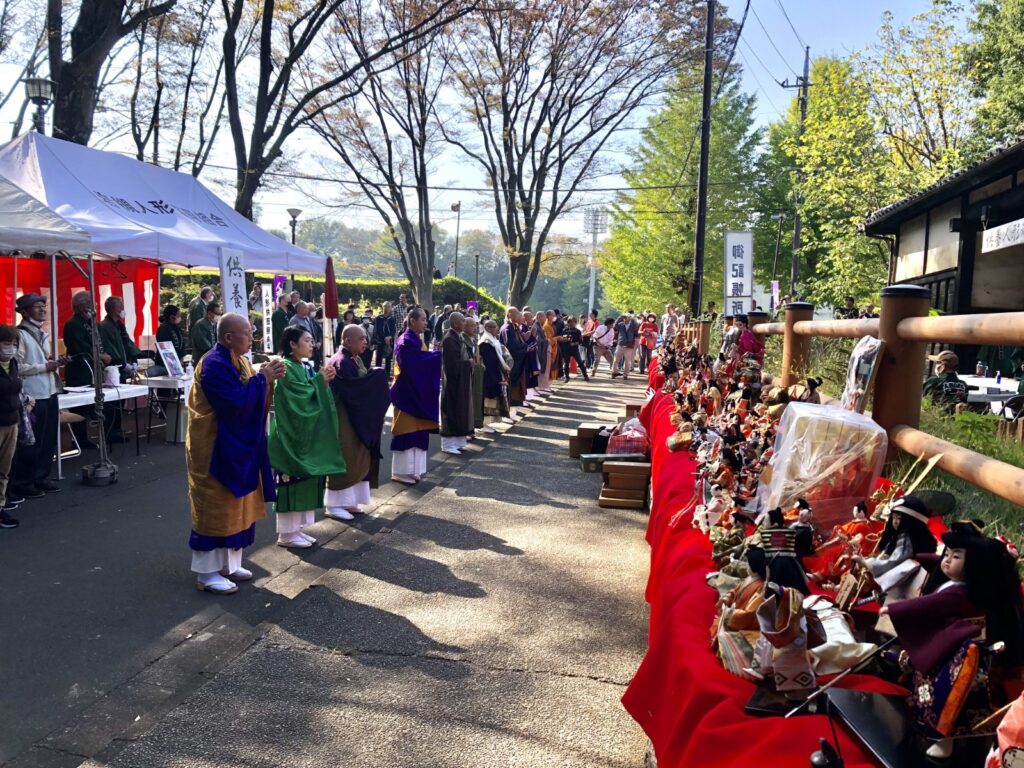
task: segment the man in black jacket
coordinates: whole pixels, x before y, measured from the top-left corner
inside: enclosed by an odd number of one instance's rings
[[[586,365],[582,358],[581,352],[582,334],[576,324],[576,319],[570,314],[565,320],[565,329],[559,339],[563,381],[568,382],[570,377],[571,360],[576,360],[578,368],[585,381],[589,381]]]
[[[392,364],[395,339],[397,335],[396,323],[390,302],[385,302],[382,307],[381,314],[376,317],[374,324],[375,366],[384,367],[390,380],[392,376]]]

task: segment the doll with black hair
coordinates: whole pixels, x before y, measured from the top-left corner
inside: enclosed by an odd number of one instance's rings
[[[993,703],[989,683],[989,666],[994,663],[1003,669],[1020,665],[1024,656],[1024,604],[1015,560],[1005,541],[984,536],[974,531],[950,531],[941,536],[946,548],[939,566],[947,581],[930,594],[898,602],[881,609],[889,615],[903,649],[901,664],[913,677],[909,699],[927,736],[938,740],[926,752],[932,758],[948,758],[953,752],[953,736],[960,734],[978,735],[971,728],[991,713]],[[1004,645],[1002,651],[994,656],[982,646]]]
[[[911,494],[895,500],[878,546],[879,554],[868,558],[858,555],[853,559],[868,571],[888,597],[907,597],[900,587],[914,580],[914,575],[919,569],[916,557],[923,554],[933,554],[937,547],[936,539],[928,527],[928,510],[923,501]]]
[[[760,539],[767,556],[768,580],[780,587],[796,589],[805,595],[810,593],[803,565],[797,550],[797,532],[787,526],[781,508],[775,508],[767,512],[767,526],[761,529]]]

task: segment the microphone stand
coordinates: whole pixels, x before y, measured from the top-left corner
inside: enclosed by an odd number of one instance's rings
[[[82,469],[82,481],[84,485],[103,487],[117,482],[118,467],[109,460],[104,412],[104,399],[102,373],[103,368],[100,356],[99,331],[95,309],[90,316],[90,324],[93,384],[95,393],[94,412],[97,419],[99,438],[98,443],[99,459],[96,463],[85,465]],[[95,289],[93,256],[90,252],[88,260],[88,275],[90,298],[95,297]]]

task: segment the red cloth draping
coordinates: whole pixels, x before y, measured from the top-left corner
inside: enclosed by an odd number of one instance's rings
[[[661,372],[660,366],[657,355],[652,355],[650,363],[648,367],[648,383],[650,388],[656,392],[660,392],[665,382],[666,377]]]
[[[652,741],[660,768],[762,765],[774,767],[807,765],[820,737],[830,737],[830,728],[824,716],[807,716],[791,719],[749,717],[742,712],[755,687],[725,671],[711,651],[709,640],[717,593],[706,584],[705,575],[713,569],[708,538],[689,526],[689,513],[672,526],[669,521],[692,500],[695,463],[687,452],[669,452],[664,440],[673,430],[668,418],[674,404],[670,395],[656,393],[639,415],[651,437],[653,494],[647,536],[651,549],[651,568],[646,595],[651,607],[647,654],[621,700]],[[849,768],[865,768],[874,764],[868,754],[840,728],[840,747]],[[844,680],[845,686],[890,693],[901,690],[874,678],[853,674]]]
[[[123,262],[95,261],[94,274],[97,294],[95,299],[101,320],[103,316],[102,304],[111,294],[125,299],[126,328],[138,345],[144,335],[155,335],[159,310],[159,280],[158,267],[148,262],[127,260]],[[15,302],[17,297],[26,293],[38,293],[50,299],[49,265],[47,260],[5,257],[0,260],[0,323],[20,323],[20,316],[15,317]],[[57,284],[56,291],[58,315],[57,338],[62,337],[63,325],[71,316],[71,298],[75,293],[88,289],[88,280],[69,263],[60,259],[57,263]],[[49,316],[45,327],[49,330]],[[85,268],[84,259],[79,263]]]

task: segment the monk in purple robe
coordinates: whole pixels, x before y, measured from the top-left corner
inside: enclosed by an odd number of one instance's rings
[[[199,361],[189,398],[186,458],[192,527],[189,545],[192,551],[192,570],[197,576],[196,588],[220,594],[237,592],[236,582],[250,580],[253,574],[241,566],[242,550],[254,542],[256,522],[266,516],[265,502],[277,498],[267,448],[266,421],[275,381],[284,376],[285,366],[279,359],[268,363],[256,374],[245,355],[252,347],[252,328],[248,319],[236,314],[224,314],[218,325],[218,343]]]
[[[439,430],[439,406],[441,375],[441,352],[430,352],[421,338],[427,327],[426,312],[417,306],[407,314],[407,329],[399,336],[394,349],[395,379],[390,391],[393,408],[391,452],[392,450],[392,480],[409,485],[419,482],[427,470],[427,453],[429,446],[429,435]]]

